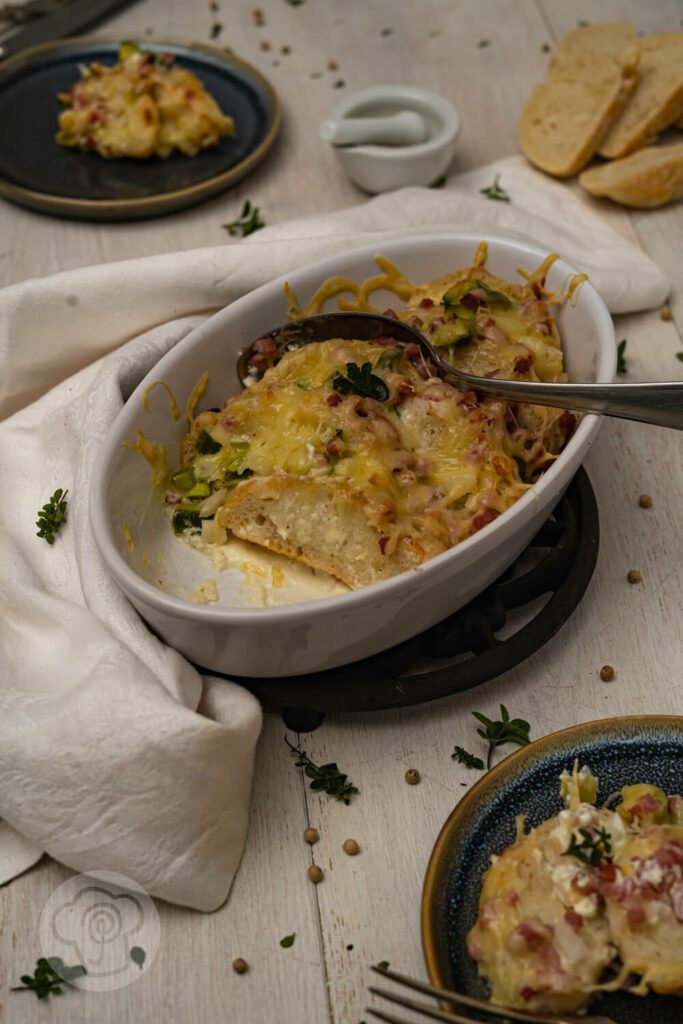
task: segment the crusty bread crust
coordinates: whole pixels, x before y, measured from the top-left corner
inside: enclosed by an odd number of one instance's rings
[[[579,27],[565,35],[557,44],[549,65],[549,75],[560,71],[563,65],[586,53],[594,53],[605,54],[618,60],[626,50],[638,44],[637,31],[633,25],[622,22],[611,22]]]
[[[659,133],[679,120],[683,115],[683,32],[672,32],[647,37],[641,44],[640,77],[632,98],[607,135],[599,149],[600,156],[611,159],[619,158],[653,142]]]
[[[427,559],[446,550],[445,545],[427,531],[419,539],[402,537],[394,551],[383,553],[379,541],[385,531],[370,522],[364,510],[366,503],[362,495],[348,487],[308,478],[297,483],[284,473],[267,478],[255,477],[249,479],[227,498],[217,514],[218,522],[240,538],[261,545],[337,577],[350,587],[357,588],[388,578],[419,565]]]
[[[549,78],[534,89],[523,112],[519,128],[520,144],[527,158],[540,169],[557,177],[572,177],[589,162],[625,106],[635,87],[637,79],[637,51],[633,51],[629,61],[619,62],[607,54],[585,53],[563,62]]]
[[[658,207],[683,197],[683,142],[672,145],[642,149],[627,157],[588,169],[579,176],[579,184],[594,196],[607,197],[626,206],[641,208]]]

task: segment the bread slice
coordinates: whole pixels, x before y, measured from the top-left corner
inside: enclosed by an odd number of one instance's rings
[[[606,197],[630,207],[643,208],[658,207],[683,197],[683,142],[673,145],[641,149],[627,157],[588,169],[579,176],[579,184],[594,196]]]
[[[560,40],[551,59],[549,67],[549,74],[553,74],[561,70],[563,65],[586,53],[596,53],[605,54],[618,60],[629,47],[638,46],[637,33],[634,26],[623,22],[611,22],[580,27],[570,32]]]
[[[678,121],[683,115],[683,32],[673,32],[651,36],[641,42],[640,74],[637,86],[629,102],[604,139],[598,150],[601,156],[611,159],[622,157],[654,141],[658,133]]]
[[[586,166],[621,113],[636,85],[638,52],[633,48],[621,63],[607,54],[584,53],[564,62],[547,80],[534,89],[523,112],[519,127],[519,134],[522,150],[530,161],[542,170],[558,177],[571,177]]]

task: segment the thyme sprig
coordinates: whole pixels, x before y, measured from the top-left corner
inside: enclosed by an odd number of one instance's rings
[[[627,372],[627,364],[625,352],[628,340],[624,339],[617,345],[617,372],[622,374]]]
[[[503,201],[510,202],[510,195],[499,185],[500,175],[496,174],[492,185],[479,190],[481,194],[492,200]]]
[[[250,201],[246,200],[242,208],[239,218],[232,222],[223,225],[224,229],[232,236],[240,235],[242,238],[264,227],[265,223],[260,218],[260,208],[256,206],[252,206]]]
[[[455,759],[469,769],[476,769],[480,770],[484,768],[484,763],[482,759],[477,757],[460,746],[454,746],[454,751],[451,755],[451,759]]]
[[[25,975],[21,976],[22,985],[14,987],[11,991],[34,991],[38,999],[46,999],[51,994],[62,994],[62,985],[82,976],[87,973],[86,968],[81,965],[66,966],[60,957],[38,958],[34,975]]]
[[[329,763],[319,766],[314,763],[303,750],[291,743],[285,735],[285,741],[297,759],[295,763],[297,767],[304,767],[304,773],[311,781],[310,788],[315,791],[322,791],[348,805],[352,794],[359,792],[358,788],[350,782],[347,775],[339,770],[336,763]]]
[[[66,520],[66,514],[67,504],[66,497],[68,490],[64,491],[60,488],[56,490],[47,503],[38,511],[36,525],[38,527],[37,536],[45,539],[48,544],[53,545],[56,534],[60,527]]]
[[[566,851],[564,851],[563,856],[572,855],[584,863],[594,866],[600,864],[603,856],[611,854],[611,836],[604,827],[594,832],[580,827],[578,831],[583,838],[578,843],[576,833],[572,834],[570,845]]]
[[[491,767],[491,759],[494,747],[509,743],[515,743],[521,746],[526,745],[530,742],[529,734],[530,724],[522,719],[510,719],[509,713],[505,706],[500,703],[501,721],[493,721],[479,712],[472,712],[473,716],[485,727],[477,730],[478,734],[489,742],[489,749],[487,757],[487,768]]]

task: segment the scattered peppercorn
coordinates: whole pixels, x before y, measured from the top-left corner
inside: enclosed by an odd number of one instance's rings
[[[354,947],[353,944],[347,944],[346,948],[348,952],[349,951],[353,950]]]
[[[419,783],[420,779],[420,774],[418,770],[414,768],[410,768],[405,773],[405,778],[406,782],[410,785],[415,785]]]
[[[346,839],[343,843],[342,847],[345,853],[351,856],[353,856],[359,853],[360,849],[359,845],[356,840],[352,839]]]
[[[219,8],[219,4],[215,1],[217,0],[212,0],[209,4],[209,9],[213,11],[217,11]]]
[[[253,17],[255,25],[259,26],[263,26],[265,24],[265,20],[263,11],[259,8],[253,10]]]
[[[672,315],[671,310],[668,306],[664,306],[660,311],[660,315],[661,319],[665,321],[669,321],[672,319]]]
[[[632,569],[627,574],[627,578],[629,583],[634,584],[638,584],[641,580],[641,575],[638,570]]]
[[[312,864],[307,871],[308,876],[311,881],[317,884],[323,879],[323,871],[318,865]]]
[[[333,60],[329,60],[327,64],[328,71],[329,70],[335,70],[339,67],[338,66],[337,62]]]
[[[548,43],[544,43],[541,47],[541,51],[545,53],[550,52],[552,48],[550,44]]]
[[[639,498],[639,506],[643,508],[650,508],[652,505],[652,497],[648,494],[642,494]]]
[[[333,88],[337,89],[345,87],[346,82],[342,79],[339,79],[334,83]]]
[[[314,827],[309,827],[304,830],[303,835],[304,841],[312,845],[318,841],[320,837],[318,832]]]
[[[221,34],[223,27],[222,23],[215,22],[211,27],[210,34],[210,39],[216,39]]]
[[[261,50],[265,51],[269,51],[271,49],[271,45],[267,40],[263,40],[260,42],[260,46]]]
[[[615,673],[614,668],[610,665],[604,665],[600,671],[600,676],[601,680],[606,681],[610,681],[614,679]]]
[[[233,962],[232,966],[234,971],[239,974],[243,974],[248,971],[249,967],[246,961],[242,958],[236,958]]]
[[[286,55],[291,53],[291,48],[287,45],[283,45],[281,48],[281,53],[285,55]]]

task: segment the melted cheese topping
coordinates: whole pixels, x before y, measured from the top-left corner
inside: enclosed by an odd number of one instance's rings
[[[233,119],[223,114],[215,101],[205,90],[201,82],[190,72],[174,65],[174,55],[142,53],[135,44],[125,43],[121,46],[118,63],[110,67],[97,63],[81,68],[82,79],[58,97],[62,108],[56,140],[60,145],[95,151],[105,157],[147,158],[154,155],[166,158],[176,148],[186,156],[194,156],[202,149],[216,144],[221,137],[231,135],[234,129]]]

